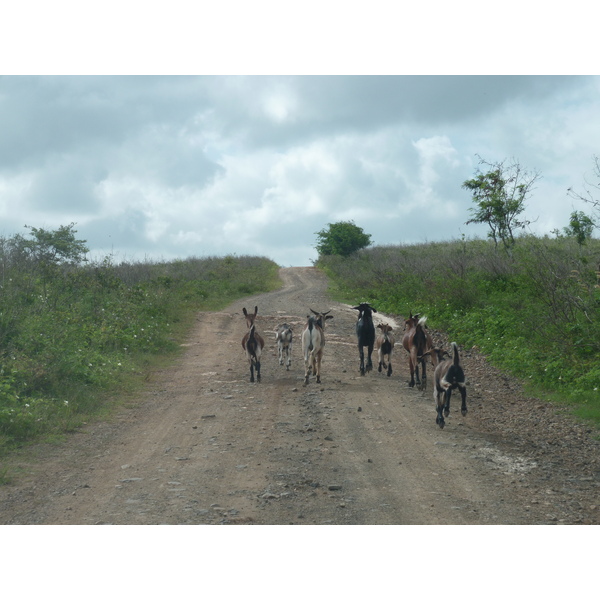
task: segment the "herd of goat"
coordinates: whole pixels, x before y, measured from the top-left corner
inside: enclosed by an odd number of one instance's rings
[[[406,320],[402,344],[409,357],[410,381],[408,386],[424,390],[427,383],[426,364],[429,357],[434,369],[434,397],[437,413],[436,422],[442,429],[445,424],[444,416],[449,416],[451,392],[458,389],[461,395],[461,414],[467,415],[465,374],[460,362],[457,343],[452,343],[452,355],[440,348],[434,347],[432,339],[425,327],[426,317],[411,314]],[[360,361],[360,374],[364,375],[373,369],[372,357],[373,349],[377,351],[379,372],[386,371],[388,377],[392,375],[391,360],[395,344],[395,339],[391,325],[381,323],[376,326],[381,331],[376,335],[372,314],[378,311],[368,303],[362,303],[352,308],[358,311],[356,330]],[[317,383],[321,383],[321,364],[325,342],[324,332],[326,321],[334,317],[329,312],[318,312],[311,309],[312,315],[308,316],[301,337],[305,368],[304,385],[308,385],[311,375],[315,376]],[[256,305],[253,314],[242,308],[249,329],[241,341],[250,365],[250,380],[260,382],[260,360],[265,341],[256,330],[255,320],[258,312]],[[294,330],[285,322],[276,331],[279,363],[289,369],[291,365],[291,352]]]

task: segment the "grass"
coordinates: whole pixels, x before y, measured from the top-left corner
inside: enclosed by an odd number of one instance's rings
[[[0,313],[0,454],[34,441],[51,439],[76,430],[91,419],[105,417],[119,400],[139,387],[152,369],[176,357],[198,310],[219,310],[238,298],[275,289],[280,285],[277,265],[268,259],[260,257],[232,256],[174,261],[113,264],[108,258],[97,264],[55,266],[49,278],[47,265],[43,272],[34,260],[14,252],[5,241],[0,246],[0,263],[3,268]]]
[[[509,255],[483,240],[464,240],[414,245],[376,247],[361,251],[348,258],[336,256],[320,257],[317,265],[334,281],[331,290],[336,299],[346,302],[369,301],[383,312],[407,316],[409,312],[427,314],[429,325],[446,331],[461,345],[478,347],[492,363],[536,389],[543,397],[568,406],[574,415],[600,429],[600,240],[589,240],[586,245],[578,245],[574,239],[523,236]]]

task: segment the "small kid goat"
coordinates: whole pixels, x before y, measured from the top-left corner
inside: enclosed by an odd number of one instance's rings
[[[391,376],[392,370],[391,359],[395,343],[395,339],[392,333],[392,328],[390,325],[381,323],[376,326],[382,333],[376,338],[376,347],[378,354],[378,359],[379,363],[378,368],[378,372],[382,372],[382,369],[387,369],[387,377]],[[387,354],[388,361],[386,366],[385,357]]]
[[[284,359],[286,366],[286,370],[289,370],[291,363],[291,355],[293,336],[293,329],[286,323],[279,326],[276,333],[276,340],[278,347],[279,364],[284,366]]]

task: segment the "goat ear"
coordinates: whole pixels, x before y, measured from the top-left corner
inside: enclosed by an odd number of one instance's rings
[[[332,319],[335,318],[331,315],[329,315],[325,317],[326,321],[328,319]]]
[[[243,314],[246,316],[248,316],[248,314],[246,309],[244,306],[243,310]]]

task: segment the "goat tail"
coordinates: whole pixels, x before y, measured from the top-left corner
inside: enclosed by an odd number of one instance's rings
[[[427,318],[428,317],[424,316],[420,318],[417,324],[422,326],[426,324]]]
[[[452,341],[453,355],[453,363],[455,366],[459,366],[459,360],[460,360],[458,347],[456,343]]]

